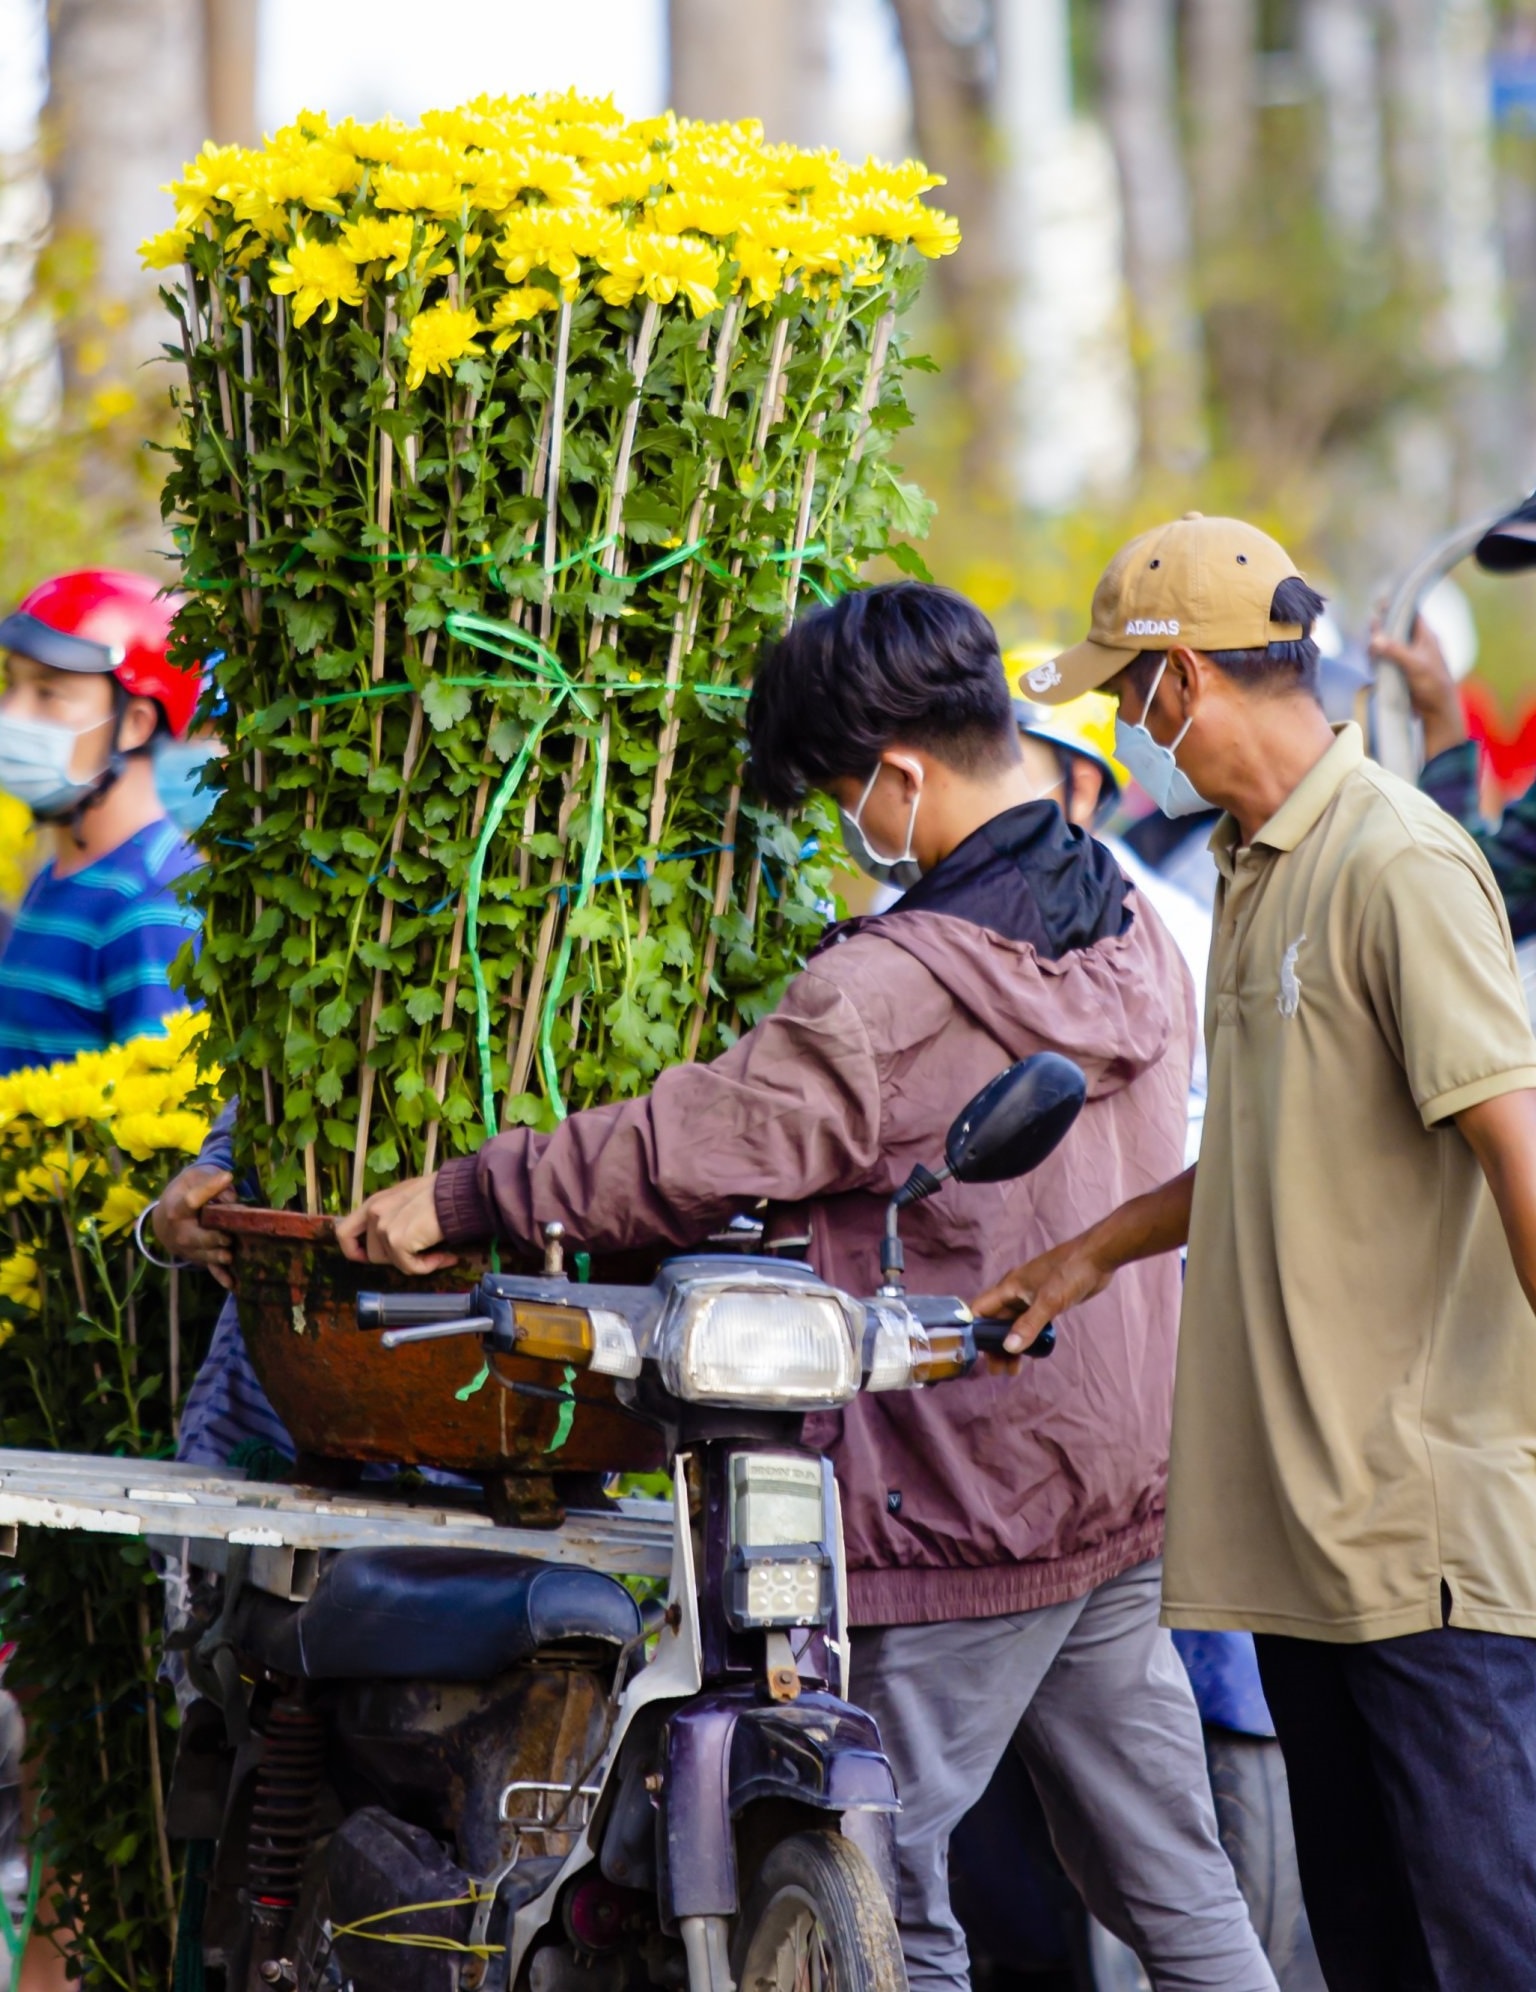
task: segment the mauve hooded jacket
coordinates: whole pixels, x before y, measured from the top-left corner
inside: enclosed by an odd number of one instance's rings
[[[531,1242],[551,1220],[593,1252],[696,1242],[759,1199],[804,1207],[810,1260],[822,1276],[855,1295],[874,1292],[885,1204],[916,1162],[934,1160],[953,1116],[986,1081],[1027,1052],[1056,1049],[1084,1068],[1089,1099],[1072,1132],[1041,1170],[1012,1184],[949,1186],[904,1219],[908,1290],[972,1297],[1016,1264],[1181,1171],[1195,1017],[1189,975],[1166,931],[1094,841],[1066,827],[1051,804],[1012,809],[969,839],[888,914],[835,927],[773,1013],[712,1064],[671,1068],[644,1099],[580,1111],[548,1135],[514,1129],[441,1170],[436,1210],[450,1246],[502,1236]],[[1174,1255],[1124,1269],[1105,1292],[1063,1316],[1051,1358],[922,1390],[863,1395],[843,1412],[812,1417],[806,1435],[832,1455],[842,1493],[854,1623],[927,1623],[1024,1611],[1075,1597],[1161,1552],[1180,1272]]]

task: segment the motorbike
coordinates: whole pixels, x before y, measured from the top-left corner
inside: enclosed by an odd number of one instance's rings
[[[648,1287],[571,1283],[558,1236],[548,1240],[544,1276],[486,1274],[470,1292],[361,1294],[357,1319],[387,1350],[424,1337],[478,1335],[493,1376],[506,1355],[548,1362],[567,1395],[583,1373],[613,1377],[620,1404],[664,1434],[672,1491],[671,1576],[664,1596],[647,1596],[596,1569],[497,1552],[415,1547],[336,1551],[308,1600],[295,1606],[241,1582],[238,1551],[183,1642],[198,1701],[184,1724],[171,1798],[178,1817],[201,1815],[214,1842],[202,1923],[203,1960],[232,1992],[286,1985],[312,1992],[893,1992],[906,1985],[896,1930],[895,1783],[874,1722],[849,1699],[846,1589],[837,1488],[828,1461],[802,1442],[803,1418],[872,1390],[919,1388],[962,1377],[1002,1346],[1009,1324],[976,1321],[961,1299],[905,1292],[900,1211],[954,1183],[1001,1182],[1040,1166],[1069,1130],[1085,1098],[1083,1075],[1068,1059],[1042,1052],[1008,1069],[973,1099],[949,1131],[942,1163],[916,1168],[889,1205],[877,1294],[855,1300],[797,1261],[714,1252],[670,1259]],[[1048,1356],[1055,1336],[1048,1326],[1027,1353]]]

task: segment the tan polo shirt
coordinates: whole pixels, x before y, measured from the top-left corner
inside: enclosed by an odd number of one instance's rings
[[[1364,1641],[1440,1626],[1445,1582],[1455,1625],[1536,1636],[1536,1329],[1479,1164],[1450,1117],[1495,1095],[1536,1086],[1536,1054],[1502,903],[1487,865],[1463,830],[1432,801],[1365,758],[1359,729],[1350,724],[1247,849],[1226,817],[1212,841],[1220,874],[1207,993],[1209,1095],[1195,1193],[1176,1382],[1164,1592],[1166,1622],[1177,1627],[1238,1627],[1333,1641]]]

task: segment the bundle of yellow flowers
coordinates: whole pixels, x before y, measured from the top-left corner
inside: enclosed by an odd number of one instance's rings
[[[199,1053],[208,1020],[202,1015],[184,1011],[169,1019],[164,1035],[146,1034],[114,1047],[0,1078],[0,1208],[8,1217],[11,1250],[0,1261],[0,1302],[11,1303],[0,1323],[0,1345],[11,1338],[20,1312],[53,1317],[55,1325],[84,1322],[109,1336],[126,1328],[128,1311],[151,1273],[137,1254],[113,1253],[171,1175],[199,1150],[217,1106],[216,1074],[200,1068]]]
[[[766,143],[759,126],[624,119],[611,104],[566,95],[477,101],[408,126],[303,116],[257,150],[207,146],[174,187],[175,224],[144,247],[183,326],[185,435],[166,489],[190,598],[178,629],[185,656],[216,657],[228,758],[211,828],[215,858],[196,889],[208,931],[195,976],[210,1005],[215,1055],[242,1072],[241,1142],[275,1202],[329,1210],[514,1121],[549,1125],[572,1104],[639,1091],[667,1062],[713,1053],[769,1006],[823,920],[829,880],[818,813],[788,826],[759,809],[739,779],[740,718],[754,658],[809,594],[828,600],[883,551],[913,572],[928,508],[887,459],[906,414],[900,320],[927,260],[957,247],[956,224],[923,198],[939,182],[919,164],[883,165]]]
[[[0,1447],[161,1458],[173,1450],[184,1387],[194,1373],[219,1295],[208,1279],[185,1279],[141,1257],[131,1237],[136,1218],[200,1145],[216,1105],[216,1075],[200,1065],[208,1020],[182,1012],[159,1034],[0,1079],[0,1305]],[[174,1743],[171,1692],[157,1681],[162,1593],[143,1544],[129,1539],[37,1529],[23,1531],[12,1571],[21,1581],[0,1586],[0,1641],[18,1640],[11,1684],[25,1690],[39,1738],[39,1821],[32,1844],[48,1875],[43,1923],[89,1980],[167,1984],[177,1905],[172,1850],[164,1831],[164,1785]],[[111,1730],[111,1766],[98,1739]]]

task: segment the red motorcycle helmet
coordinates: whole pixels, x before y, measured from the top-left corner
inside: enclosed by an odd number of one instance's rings
[[[90,568],[60,575],[39,584],[0,623],[0,649],[14,651],[50,668],[85,673],[110,673],[127,694],[157,703],[174,737],[185,737],[202,688],[200,670],[172,665],[166,651],[178,599],[161,594],[155,580],[132,572]]]

